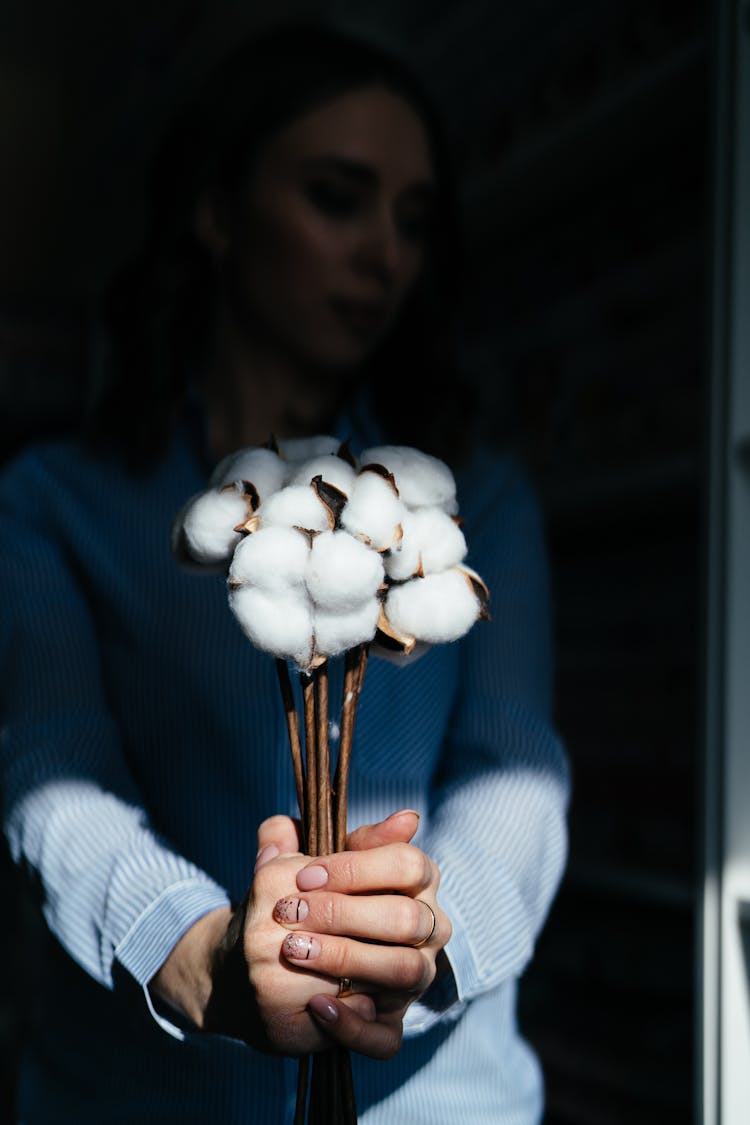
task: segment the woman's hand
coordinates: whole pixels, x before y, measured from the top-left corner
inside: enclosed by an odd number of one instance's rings
[[[386,842],[360,850],[358,846],[363,838],[354,833],[348,842],[349,850],[309,861],[296,873],[297,892],[277,901],[273,917],[290,931],[280,950],[289,964],[336,982],[350,981],[355,994],[342,998],[329,987],[312,996],[308,1005],[319,1026],[342,1045],[375,1057],[390,1058],[401,1046],[403,1017],[408,1006],[428,988],[436,974],[436,960],[451,934],[451,923],[436,901],[440,873],[431,858],[407,842]],[[375,1018],[351,1002],[360,994],[372,996]]]
[[[201,1023],[205,1030],[241,1038],[259,1050],[288,1055],[309,1054],[330,1045],[307,1007],[314,996],[327,991],[335,995],[338,983],[319,972],[298,970],[279,954],[285,931],[274,915],[274,904],[295,885],[296,874],[310,859],[297,853],[282,854],[259,865],[245,900],[232,917],[213,959],[211,974],[212,985]],[[376,1016],[370,996],[351,996],[348,1001],[363,1022],[368,1023]]]
[[[417,815],[406,811],[350,834],[347,852],[313,861],[299,854],[296,825],[287,817],[272,817],[261,826],[255,878],[243,904],[233,915],[227,908],[205,916],[179,941],[150,985],[153,992],[204,1029],[242,1038],[258,1049],[293,1055],[310,1053],[330,1045],[330,1036],[349,1048],[380,1057],[391,1055],[401,1042],[401,1022],[406,1006],[434,975],[434,952],[446,942],[451,928],[444,915],[436,910],[437,930],[420,951],[396,945],[380,951],[369,961],[362,959],[363,942],[333,931],[337,923],[330,904],[346,897],[346,883],[361,896],[361,903],[340,916],[341,924],[380,941],[395,943],[406,937],[418,942],[412,917],[411,931],[400,896],[421,897],[431,905],[437,884],[434,864],[407,843],[417,829]],[[314,957],[289,958],[281,952],[285,937],[303,941],[303,926],[280,919],[277,903],[295,898],[298,872],[313,869],[301,882],[315,881],[316,867],[325,871],[326,890],[311,888],[298,896],[314,904],[313,918],[321,928],[319,963],[313,970]],[[337,998],[340,977],[354,977],[357,991],[348,997]],[[392,864],[398,853],[403,870],[394,886]],[[431,925],[431,916],[425,904],[413,903],[406,910],[423,911]],[[365,934],[373,921],[374,898],[377,933]],[[372,852],[376,862],[357,862]],[[380,895],[385,888],[398,894]]]

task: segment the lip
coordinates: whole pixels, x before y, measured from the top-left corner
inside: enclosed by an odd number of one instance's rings
[[[335,297],[329,303],[343,324],[359,336],[368,336],[376,333],[382,329],[388,319],[389,307],[385,302]]]

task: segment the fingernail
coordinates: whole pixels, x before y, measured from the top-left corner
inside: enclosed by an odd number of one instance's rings
[[[321,948],[319,941],[315,938],[307,935],[295,934],[290,934],[284,940],[282,947],[284,955],[290,959],[299,960],[308,960],[317,958],[320,954]]]
[[[308,916],[309,908],[307,901],[299,898],[285,898],[278,901],[274,906],[273,915],[275,919],[280,922],[298,922],[303,920]]]
[[[312,865],[299,871],[297,875],[297,884],[300,889],[305,890],[312,890],[317,889],[325,885],[328,880],[328,873],[327,869],[319,865]]]
[[[255,872],[262,866],[280,854],[278,846],[274,844],[268,844],[259,851],[257,855],[254,870]]]
[[[420,820],[420,814],[414,809],[407,808],[398,811],[390,815],[387,819],[391,819],[406,814],[410,814],[415,816]]]
[[[335,1022],[338,1018],[339,1013],[335,1005],[325,995],[316,995],[309,1000],[308,1005],[314,1015],[327,1022]]]

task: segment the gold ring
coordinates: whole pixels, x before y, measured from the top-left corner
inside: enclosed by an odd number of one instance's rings
[[[434,935],[437,927],[437,921],[435,913],[430,905],[423,900],[418,899],[415,900],[425,905],[430,912],[432,917],[432,923],[431,928],[427,936],[419,941],[414,946],[414,948],[420,948],[429,942]]]
[[[342,998],[347,997],[353,994],[353,983],[351,978],[342,977],[339,981],[339,988],[337,994],[337,998]]]

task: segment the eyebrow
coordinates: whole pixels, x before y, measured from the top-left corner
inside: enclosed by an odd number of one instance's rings
[[[317,172],[334,171],[367,187],[377,186],[379,179],[378,174],[369,164],[336,154],[324,154],[304,160],[302,166],[304,172]],[[410,193],[415,193],[431,196],[435,193],[435,185],[431,179],[422,179],[409,184],[405,189]]]

